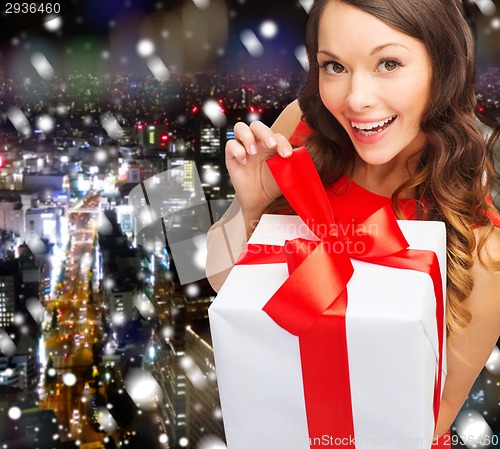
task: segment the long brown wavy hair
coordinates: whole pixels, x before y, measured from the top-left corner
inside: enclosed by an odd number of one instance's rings
[[[410,179],[398,188],[392,195],[392,204],[399,218],[405,219],[397,201],[401,196],[414,197],[417,201],[419,219],[444,221],[447,231],[447,331],[449,335],[463,330],[471,320],[471,314],[463,304],[473,288],[473,278],[470,271],[476,246],[479,254],[494,225],[486,214],[485,210],[497,211],[486,203],[495,174],[491,151],[485,142],[476,123],[474,81],[475,71],[473,34],[458,0],[420,0],[416,2],[405,0],[315,0],[310,11],[306,31],[306,45],[310,69],[305,87],[298,98],[304,120],[315,131],[306,144],[324,185],[330,185],[351,168],[356,153],[348,134],[323,104],[319,95],[319,68],[317,60],[319,20],[325,7],[330,1],[337,1],[354,6],[374,16],[390,26],[424,43],[431,58],[433,71],[430,100],[422,119],[421,127],[427,138],[425,147]],[[481,226],[487,229],[478,243],[472,228]],[[284,207],[282,197],[270,206],[269,211]]]

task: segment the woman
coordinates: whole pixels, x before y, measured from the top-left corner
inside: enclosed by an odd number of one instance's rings
[[[208,238],[209,254],[207,266],[212,284],[217,290],[231,269],[218,264],[220,254],[230,247],[236,257],[264,211],[284,211],[287,206],[265,163],[266,159],[276,153],[285,158],[294,156],[290,139],[298,144],[302,134],[325,186],[337,192],[356,186],[366,192],[367,198],[390,202],[400,218],[439,220],[445,223],[448,231],[447,314],[448,347],[447,374],[436,432],[438,438],[447,432],[500,335],[500,275],[498,271],[500,254],[500,220],[487,200],[494,174],[491,158],[475,122],[473,38],[458,0],[421,0],[417,3],[404,0],[314,0],[305,34],[310,68],[307,84],[296,103],[290,104],[271,129],[258,121],[249,125],[238,123],[235,127],[235,138],[226,145],[226,162],[236,193],[236,198],[226,217],[212,227],[214,231],[240,211],[245,230],[227,227],[224,242],[212,231]]]

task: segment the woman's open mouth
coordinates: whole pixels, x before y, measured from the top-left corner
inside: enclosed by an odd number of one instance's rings
[[[351,125],[354,129],[358,133],[363,136],[367,136],[368,137],[382,132],[390,126],[394,122],[398,115],[393,116],[388,118],[382,121],[377,122],[359,123],[351,121]]]

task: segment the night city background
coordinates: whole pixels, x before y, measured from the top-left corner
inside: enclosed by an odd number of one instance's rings
[[[234,194],[224,163],[224,143],[233,136],[234,123],[259,119],[270,125],[286,105],[295,99],[305,81],[307,66],[302,33],[311,1],[203,0],[63,0],[59,2],[31,2],[32,12],[21,13],[22,3],[4,4],[0,23],[0,448],[181,448],[218,449],[226,447],[207,314],[215,293],[203,277],[203,251],[181,245],[200,236],[226,210]],[[479,113],[490,126],[500,120],[500,1],[472,0],[466,2],[477,31],[477,96]],[[467,447],[500,447],[500,350],[498,346],[474,386],[452,430],[469,436]],[[161,210],[162,221],[152,209]],[[455,447],[466,447],[458,439]],[[177,247],[184,255],[174,256]]]

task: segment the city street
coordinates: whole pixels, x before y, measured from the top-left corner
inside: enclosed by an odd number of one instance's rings
[[[92,291],[91,266],[94,237],[96,232],[96,227],[98,198],[94,197],[87,197],[80,206],[87,212],[78,212],[78,208],[74,209],[69,218],[70,239],[71,245],[67,252],[63,274],[46,306],[49,319],[45,324],[45,356],[47,360],[53,359],[54,376],[46,371],[44,388],[45,392],[41,405],[42,408],[53,408],[60,424],[60,441],[79,440],[81,444],[102,441],[103,434],[94,430],[90,424],[91,401],[95,393],[93,373],[95,375],[92,345],[100,341],[102,337],[100,329],[96,324],[96,315],[100,305],[88,303],[97,296]],[[57,319],[57,323],[53,322],[52,314],[55,307]]]

